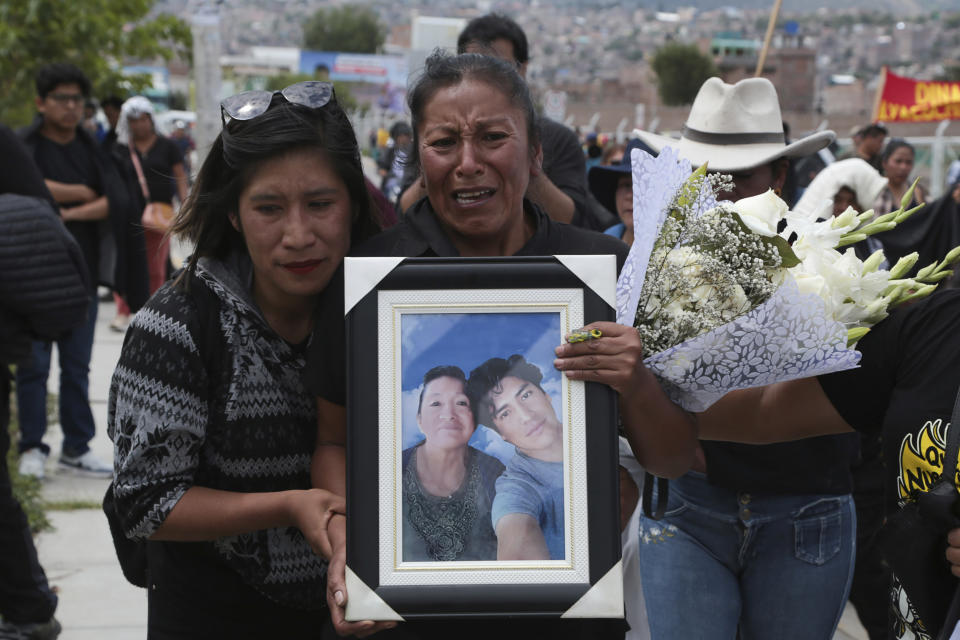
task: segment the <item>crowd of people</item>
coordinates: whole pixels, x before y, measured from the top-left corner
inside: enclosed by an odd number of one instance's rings
[[[456,54],[434,53],[407,93],[411,121],[393,126],[379,163],[380,188],[365,177],[356,134],[330,83],[306,80],[279,91],[247,91],[220,102],[224,125],[192,182],[183,146],[159,134],[151,102],[140,96],[100,101],[111,126],[100,129],[90,113],[90,83],[79,68],[63,63],[47,64],[37,76],[37,120],[17,138],[0,129],[8,149],[1,193],[31,196],[65,223],[75,260],[62,260],[63,279],[36,284],[56,294],[70,274],[89,303],[70,325],[49,329],[50,309],[1,307],[4,365],[15,364],[21,473],[43,478],[50,449],[43,441],[51,341],[60,355],[60,418],[65,438],[58,463],[71,470],[112,478],[105,507],[126,574],[147,588],[149,638],[366,637],[437,638],[464,633],[463,620],[347,621],[347,384],[342,262],[346,256],[405,257],[612,255],[621,270],[634,235],[632,153],[676,147],[683,158],[732,177],[726,201],[794,189],[802,162],[835,141],[833,131],[788,140],[775,87],[766,79],[703,83],[678,140],[643,131],[625,145],[575,133],[538,115],[524,76],[529,57],[526,36],[513,20],[493,13],[471,21],[460,35]],[[936,621],[920,620],[910,587],[889,572],[874,539],[882,521],[912,497],[896,487],[904,471],[903,447],[925,435],[940,448],[916,463],[927,473],[944,474],[958,462],[941,458],[958,381],[955,326],[960,294],[950,289],[892,315],[860,343],[860,369],[731,393],[704,413],[690,414],[671,402],[643,363],[643,346],[635,329],[610,322],[593,323],[599,338],[557,346],[554,367],[567,378],[606,384],[617,396],[621,446],[626,618],[622,619],[471,619],[469,631],[507,638],[831,638],[849,598],[872,638],[932,638]],[[405,561],[563,559],[563,432],[540,368],[518,354],[504,353],[469,371],[441,362],[423,374],[415,417],[422,439],[402,452],[402,553]],[[849,207],[883,214],[899,207],[913,177],[914,147],[873,122],[857,131],[851,155],[825,167],[787,198],[796,209],[838,215]],[[3,468],[0,480],[0,540],[12,540],[0,555],[0,637],[56,638],[55,601]],[[115,459],[100,461],[88,448],[95,430],[87,393],[99,284],[113,288],[118,312],[111,326],[127,335],[110,387],[108,424]],[[915,250],[930,261],[960,243],[960,179],[926,214],[854,248],[861,253],[883,248],[891,262]],[[504,463],[467,444],[481,425],[514,448]],[[642,470],[670,482],[646,512],[637,506]],[[170,234],[186,239],[194,249],[184,268],[173,273],[168,259]],[[942,562],[960,575],[960,531],[942,541]],[[3,435],[7,433],[9,379],[3,378]],[[926,190],[917,188],[910,206],[928,201]]]

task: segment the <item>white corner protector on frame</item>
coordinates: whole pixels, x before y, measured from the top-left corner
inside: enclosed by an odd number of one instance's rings
[[[613,308],[616,309],[616,285],[617,281],[616,266],[616,257],[612,255],[554,255],[556,259]]]
[[[398,614],[381,598],[372,590],[347,566],[345,570],[345,580],[348,597],[345,614],[345,619],[352,622],[365,620],[386,621],[403,621],[404,619]]]
[[[561,615],[561,618],[624,618],[622,561],[619,561],[575,603]]]
[[[388,274],[406,258],[400,257],[366,257],[362,258],[346,257],[344,261],[344,316]]]

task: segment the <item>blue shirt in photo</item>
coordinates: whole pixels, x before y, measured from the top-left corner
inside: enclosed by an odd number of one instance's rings
[[[498,521],[505,515],[518,513],[530,515],[538,522],[543,533],[551,560],[565,559],[565,541],[563,464],[559,462],[548,462],[530,457],[518,452],[511,460],[502,475],[497,479],[495,496],[492,509],[492,521],[495,531]]]

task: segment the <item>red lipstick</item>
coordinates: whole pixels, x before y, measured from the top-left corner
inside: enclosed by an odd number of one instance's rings
[[[304,275],[310,273],[322,263],[322,260],[305,260],[307,261],[302,261],[286,263],[281,266],[287,270],[298,275]]]

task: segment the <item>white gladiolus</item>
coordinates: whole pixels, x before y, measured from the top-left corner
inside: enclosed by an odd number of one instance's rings
[[[884,270],[874,270],[864,274],[864,263],[857,258],[853,250],[849,249],[842,253],[837,250],[807,247],[802,263],[790,269],[801,291],[815,293],[826,303],[828,312],[835,320],[850,325],[886,315],[887,300],[881,296],[889,281],[889,272]]]
[[[776,235],[779,221],[789,210],[787,204],[772,191],[772,189],[762,194],[738,200],[732,206],[746,226],[757,235],[768,237]]]

